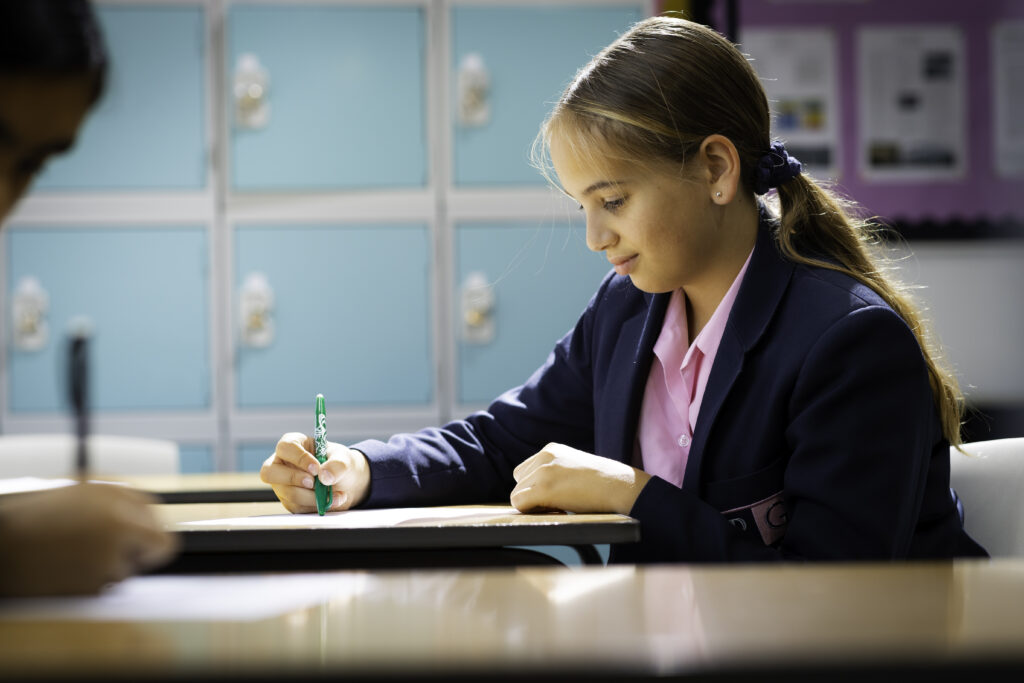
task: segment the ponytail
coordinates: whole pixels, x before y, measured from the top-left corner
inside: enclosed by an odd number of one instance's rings
[[[801,174],[778,186],[777,191],[781,217],[777,235],[777,244],[783,256],[794,262],[841,272],[871,288],[906,322],[918,341],[928,370],[929,380],[944,436],[954,446],[959,447],[961,443],[961,425],[964,413],[964,399],[956,378],[948,368],[920,313],[903,285],[890,277],[876,263],[872,253],[880,249],[880,229],[872,223],[853,218],[850,212],[851,205],[820,186],[806,175]]]

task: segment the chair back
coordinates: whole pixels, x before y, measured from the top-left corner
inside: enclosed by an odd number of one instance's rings
[[[988,551],[992,557],[1024,557],[1024,437],[966,443],[961,446],[968,456],[951,447],[951,485],[962,502],[964,509],[964,524],[966,531]]]
[[[90,460],[89,467],[91,476],[177,474],[180,470],[180,458],[178,444],[169,440],[97,434],[88,436],[87,448]],[[59,478],[75,476],[75,437],[68,434],[22,434],[0,436],[0,478],[26,477]]]

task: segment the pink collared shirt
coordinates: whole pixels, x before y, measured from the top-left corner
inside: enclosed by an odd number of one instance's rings
[[[634,465],[681,488],[694,431],[706,386],[730,313],[751,258],[752,251],[709,321],[689,346],[685,295],[681,289],[675,290],[671,297],[661,331],[654,347],[654,358],[646,386],[638,428],[638,452],[634,459]]]

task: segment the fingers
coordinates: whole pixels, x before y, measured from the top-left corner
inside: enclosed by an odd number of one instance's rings
[[[122,500],[137,506],[146,506],[156,504],[160,502],[155,496],[130,486],[101,482],[91,483],[78,484],[78,486],[84,488],[91,488],[95,487],[95,491],[89,491],[87,495],[101,496],[108,499]]]
[[[276,495],[288,511],[294,513],[309,512],[316,509],[313,495],[314,479],[319,473],[320,465],[310,451],[314,447],[312,438],[300,433],[287,433],[279,441],[274,452],[263,464],[260,470],[260,477],[263,482],[270,484]]]
[[[519,484],[513,490],[510,495],[510,504],[521,512],[545,512],[560,509],[556,506],[552,505],[548,502],[548,498],[542,487]]]
[[[314,476],[319,473],[319,463],[312,453],[314,446],[312,438],[300,433],[287,433],[278,442],[273,456],[265,461],[264,466],[261,470],[261,478],[263,477],[264,469],[273,464],[284,465],[306,472]]]
[[[150,496],[135,490],[118,487],[117,493],[107,492],[115,499],[116,507],[111,511],[121,539],[121,562],[127,570],[125,576],[166,563],[176,554],[179,543],[179,537],[164,530],[151,505],[155,500]]]
[[[283,506],[290,512],[296,514],[313,513],[318,511],[316,500],[315,491],[289,486],[275,486],[273,488]],[[349,509],[351,498],[345,491],[340,490],[335,486],[333,491],[332,500],[328,510],[333,511],[339,511]]]
[[[314,444],[311,438],[300,433],[288,433],[279,440],[274,453],[263,464],[260,471],[261,480],[270,485],[285,508],[293,513],[307,513],[316,511],[315,485],[318,478],[321,484],[333,487],[333,496],[329,510],[344,510],[356,505],[364,499],[369,487],[369,467],[363,454],[336,443],[328,442],[328,459],[321,465],[312,454]]]
[[[314,483],[314,475],[307,471],[297,469],[288,465],[277,463],[273,455],[264,464],[260,471],[261,481],[272,485],[285,485],[309,489],[313,489]]]
[[[549,463],[554,459],[553,448],[556,444],[548,444],[544,449],[520,463],[513,471],[513,476],[516,481],[520,482],[534,472],[539,467]]]
[[[547,475],[545,458],[537,459],[535,455],[530,461],[524,461],[523,465],[529,465],[518,472],[517,483],[510,495],[510,504],[521,512],[554,509],[558,506],[553,505],[550,479]]]
[[[314,491],[310,489],[284,485],[274,485],[272,488],[283,506],[291,513],[307,513],[316,511],[316,501]]]
[[[332,509],[347,509],[361,503],[365,498],[368,492],[370,477],[369,465],[364,454],[339,444],[330,443],[328,452],[330,458],[322,465],[319,478],[322,483],[333,486],[335,497]]]
[[[321,465],[318,477],[323,484],[330,485],[344,485],[347,479],[351,478],[354,452],[342,445],[329,442],[328,449],[328,460]]]

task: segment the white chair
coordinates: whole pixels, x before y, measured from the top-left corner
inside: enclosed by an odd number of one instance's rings
[[[87,444],[90,476],[177,474],[180,470],[179,446],[173,441],[156,439],[106,435],[89,435]],[[55,478],[71,477],[75,475],[76,438],[68,434],[0,435],[0,478],[26,477]]]
[[[994,557],[1024,557],[1024,437],[975,442],[963,444],[962,448],[968,455],[951,448],[951,485],[964,505],[964,524],[966,531]]]

